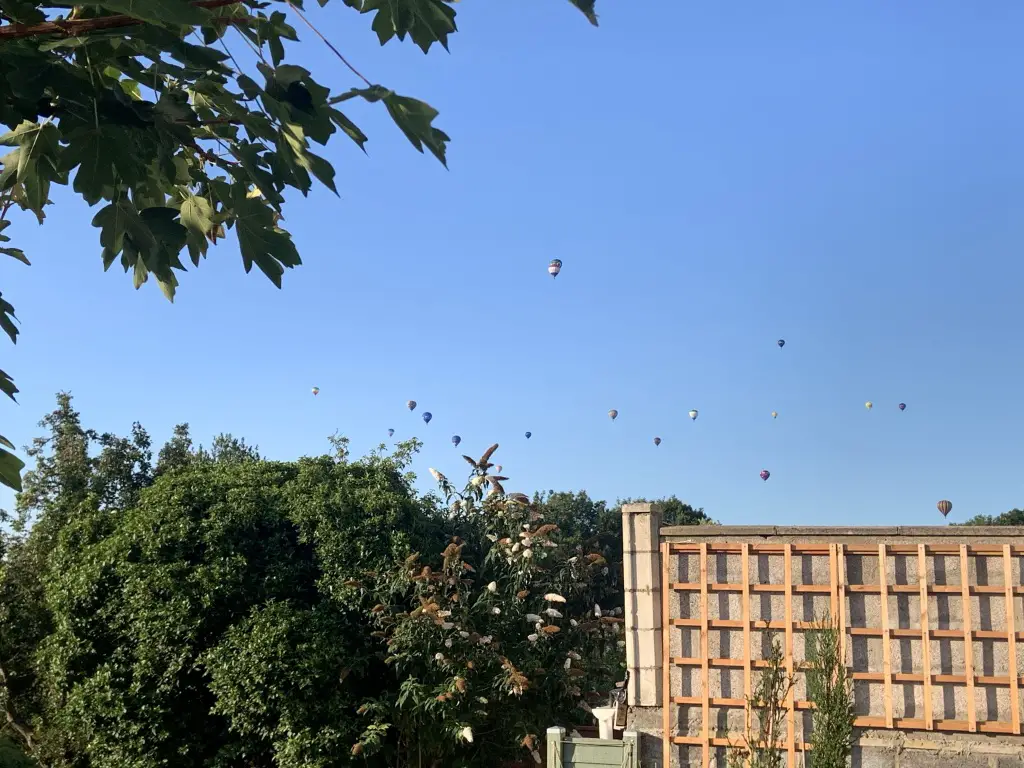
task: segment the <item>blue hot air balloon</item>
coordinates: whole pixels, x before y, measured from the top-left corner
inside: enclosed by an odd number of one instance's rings
[[[904,411],[906,407],[906,404],[901,402],[898,406],[900,411]]]
[[[528,439],[530,439],[532,435],[532,432],[528,431],[525,433],[525,437]]]
[[[784,347],[786,343],[784,339],[778,339],[777,344],[780,348]]]
[[[429,424],[432,418],[432,414],[429,412],[424,412],[422,416],[423,419],[425,423]]]
[[[393,436],[395,430],[393,428],[389,428],[388,431],[388,435],[389,437]]]
[[[453,445],[457,447],[460,443],[462,438],[458,435],[453,435],[451,439]]]

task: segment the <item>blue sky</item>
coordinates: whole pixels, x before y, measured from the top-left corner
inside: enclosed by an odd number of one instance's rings
[[[22,389],[21,406],[4,406],[5,432],[20,445],[29,441],[58,388],[71,390],[89,426],[125,433],[138,418],[161,443],[180,420],[204,443],[219,430],[244,435],[276,459],[321,452],[337,428],[360,454],[395,433],[426,439],[415,469],[426,479],[428,465],[459,478],[465,466],[449,442],[455,432],[474,455],[496,440],[511,490],[583,489],[600,498],[677,494],[728,524],[935,524],[937,499],[953,500],[952,520],[1024,505],[1024,322],[1020,303],[1024,284],[1024,103],[1021,99],[1021,3],[908,2],[721,4],[651,0],[639,5],[603,0],[600,29],[557,0],[458,4],[460,30],[448,54],[392,43],[381,49],[364,18],[335,3],[309,15],[368,78],[432,103],[451,139],[449,170],[415,152],[379,109],[363,104],[350,113],[371,137],[368,157],[341,137],[329,149],[342,199],[322,191],[292,200],[286,216],[306,264],[288,274],[281,292],[259,274],[244,275],[234,242],[217,247],[201,267],[184,275],[174,306],[151,284],[136,292],[119,268],[103,274],[97,236],[84,203],[59,191],[45,228],[22,216],[10,231],[34,262],[30,269],[9,260],[3,267],[4,294],[17,308],[24,332],[4,366]],[[293,54],[335,90],[358,83],[296,20],[304,40]],[[555,282],[545,272],[554,256],[565,262]]]

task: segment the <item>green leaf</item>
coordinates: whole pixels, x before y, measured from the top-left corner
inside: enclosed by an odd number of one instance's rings
[[[23,121],[18,127],[0,137],[0,145],[13,146],[18,148],[3,158],[2,188],[7,188],[11,177],[23,187],[24,195],[21,204],[41,217],[43,209],[48,202],[49,189],[52,181],[61,181],[58,164],[60,133],[56,126],[49,121],[38,123]]]
[[[448,35],[457,31],[455,20],[456,12],[450,5],[442,0],[406,0],[400,3],[393,0],[365,0],[362,4],[362,13],[377,12],[371,25],[381,44],[385,44],[393,37],[397,36],[399,40],[404,40],[407,34],[426,54],[435,42],[440,43],[447,51],[448,47],[447,39]]]
[[[14,444],[6,438],[0,435],[0,445],[6,446],[12,450],[16,450]]]
[[[236,215],[235,225],[245,271],[250,272],[254,262],[279,289],[282,285],[282,277],[285,267],[291,268],[301,264],[301,260],[289,234],[274,224],[274,212],[264,201],[254,198],[247,198],[239,194],[233,199],[233,205]]]
[[[7,255],[25,264],[30,266],[30,263],[22,250],[18,248],[6,247],[0,247],[0,253]],[[11,224],[10,220],[0,220],[0,243],[10,242],[11,238],[1,233]]]
[[[18,492],[22,491],[21,471],[26,464],[16,456],[3,448],[0,448],[0,483]],[[0,435],[0,439],[5,445],[11,445],[8,441]]]
[[[365,145],[368,139],[358,126],[339,110],[331,109],[330,116],[333,122],[365,152]]]
[[[424,145],[446,166],[446,148],[450,138],[441,130],[433,127],[432,123],[438,114],[437,110],[424,102],[408,97],[401,96],[379,84],[364,89],[354,88],[345,93],[330,99],[329,103],[333,105],[358,97],[372,103],[383,101],[392,119],[418,151],[423,152]]]
[[[23,24],[33,24],[40,23],[46,20],[45,14],[36,7],[35,3],[21,0],[0,0],[0,12],[7,18],[15,22]]]
[[[10,338],[12,342],[16,344],[19,330],[15,324],[16,319],[14,307],[8,302],[2,298],[2,294],[0,294],[0,327]]]
[[[102,256],[105,270],[109,268],[118,254],[122,251],[125,232],[125,218],[120,212],[117,204],[111,203],[97,212],[92,221],[92,225],[100,229],[100,243],[103,248]]]
[[[207,22],[211,17],[209,12],[184,0],[97,0],[96,5],[107,10],[156,24],[164,24],[188,26],[198,26]]]
[[[214,212],[212,204],[205,198],[192,195],[188,195],[182,202],[179,210],[181,224],[188,230],[204,237],[213,229],[212,217]]]
[[[145,283],[150,273],[154,274],[163,293],[172,302],[178,282],[171,268],[183,269],[178,255],[186,243],[188,231],[177,219],[179,211],[171,207],[156,205],[138,210],[133,202],[123,199],[102,209],[93,218],[93,225],[101,229],[100,241],[104,248],[103,253],[104,268],[108,269],[119,252],[124,271],[133,270],[133,283],[137,289]]]
[[[94,205],[106,196],[117,183],[118,175],[114,159],[125,147],[125,133],[116,127],[105,126],[99,130],[89,129],[78,135],[70,136],[71,142],[62,159],[65,168],[69,171],[77,166],[78,170],[73,181],[73,188],[90,205]]]
[[[19,390],[9,375],[3,371],[0,371],[0,391],[7,395],[13,401],[17,402],[15,395]],[[9,447],[13,449],[13,445]]]
[[[426,103],[413,98],[400,96],[393,92],[383,99],[389,113],[394,121],[418,151],[423,152],[424,145],[446,168],[446,146],[450,138],[442,131],[432,126],[432,122],[439,112]]]
[[[568,0],[572,5],[581,11],[593,26],[598,26],[598,18],[595,9],[595,0]]]
[[[16,248],[0,247],[0,254],[7,255],[25,264],[30,266],[31,264],[21,249]]]

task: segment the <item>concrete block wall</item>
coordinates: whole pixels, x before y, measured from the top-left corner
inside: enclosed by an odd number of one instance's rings
[[[641,732],[641,765],[662,767],[662,673],[661,542],[905,544],[1024,544],[1024,528],[833,528],[708,526],[660,528],[661,512],[654,504],[631,504],[623,508],[627,662],[631,675],[629,702],[633,708],[631,727]],[[963,733],[900,729],[858,729],[858,744],[853,756],[853,768],[930,765],[940,767],[949,755],[966,768],[1024,766],[1024,737],[1009,734]],[[992,677],[1008,675],[1008,642],[987,638],[972,643],[975,675]],[[1005,594],[976,595],[970,599],[971,627],[976,630],[1001,630],[1007,626]],[[847,636],[847,662],[851,671],[880,672],[884,663],[881,637]],[[933,675],[964,674],[964,641],[944,637],[930,640],[930,668]],[[966,686],[932,685],[934,720],[966,720]],[[878,594],[850,593],[846,602],[847,627],[880,627],[881,600]],[[1009,720],[1009,687],[976,686],[975,703],[977,720]],[[931,628],[956,630],[964,628],[960,594],[931,595],[929,609]],[[920,595],[899,593],[887,596],[888,626],[895,629],[920,627]],[[921,640],[895,637],[890,642],[891,672],[920,672],[923,666]],[[921,719],[923,706],[923,685],[892,683],[893,718]],[[829,556],[793,556],[793,584],[829,584]],[[740,583],[744,579],[739,554],[720,553],[708,557],[708,582]],[[727,699],[743,698],[743,669],[723,668],[709,675],[710,696]],[[849,554],[845,560],[847,584],[878,584],[878,556]],[[936,555],[927,558],[928,584],[960,585],[960,557]],[[742,630],[709,630],[709,657],[743,658]],[[884,712],[882,683],[857,681],[854,706],[859,715],[877,716]],[[783,583],[781,556],[750,555],[749,583]],[[969,558],[971,585],[1003,585],[1003,558]],[[829,594],[793,594],[792,619],[796,622],[817,620],[829,606]],[[886,559],[886,584],[917,584],[917,557],[894,554]],[[673,627],[669,634],[671,658],[700,656],[699,628]],[[672,555],[667,564],[669,581],[694,583],[700,580],[699,554]],[[749,597],[753,620],[783,620],[783,594],[759,593]],[[670,667],[670,692],[677,697],[699,695],[700,668]],[[738,593],[720,592],[708,595],[709,620],[741,618]],[[699,735],[703,727],[701,706],[672,706],[677,735]],[[742,731],[743,709],[711,708],[709,729],[712,734]],[[668,596],[672,618],[697,618],[700,594],[675,591]],[[702,765],[702,748],[679,745],[671,750],[671,765]],[[751,632],[751,657],[762,657],[768,634]],[[1022,585],[1024,557],[1012,558],[1010,583]],[[810,713],[796,713],[797,740],[809,734]],[[1024,606],[1021,595],[1014,596],[1016,631],[1024,631]],[[794,658],[803,657],[803,633],[793,632]],[[1017,641],[1017,669],[1024,674],[1024,641]],[[797,675],[796,699],[806,698],[802,675]],[[724,754],[711,749],[711,762],[725,767]],[[1021,685],[1019,708],[1024,714],[1024,689]],[[806,764],[802,754],[797,753],[798,765]]]

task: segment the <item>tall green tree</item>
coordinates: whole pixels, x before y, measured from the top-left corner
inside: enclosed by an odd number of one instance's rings
[[[109,530],[110,516],[137,503],[141,490],[151,483],[150,438],[141,425],[134,424],[131,437],[122,438],[85,429],[68,393],[57,395],[57,407],[40,422],[47,434],[34,440],[28,454],[37,461],[34,469],[26,473],[23,492],[17,496],[12,532],[0,530],[5,552],[0,568],[0,703],[5,727],[35,754],[63,753],[66,746],[39,727],[47,715],[47,706],[35,653],[54,630],[54,619],[46,601],[45,582],[52,554],[59,545],[64,531],[79,520],[87,508],[103,513],[94,519],[93,538]]]
[[[0,253],[29,265],[29,258],[7,235],[12,206],[32,213],[42,225],[53,185],[70,185],[88,206],[99,206],[94,216],[104,270],[118,261],[137,289],[152,276],[168,299],[173,300],[186,255],[196,268],[210,249],[233,229],[246,273],[255,266],[280,288],[284,271],[302,263],[290,233],[280,226],[288,190],[308,194],[315,180],[337,193],[334,167],[312,148],[342,134],[364,149],[368,138],[344,111],[354,99],[381,105],[418,152],[426,150],[445,164],[449,137],[435,125],[436,109],[364,77],[330,41],[326,43],[359,85],[335,94],[304,68],[287,62],[286,44],[298,40],[295,24],[310,25],[298,0],[100,0],[86,5],[60,0],[4,0],[0,5],[0,122],[8,129],[0,143],[12,150],[0,159]],[[436,44],[447,49],[449,36],[457,31],[454,0],[343,0],[342,6],[373,17],[370,26],[381,43],[409,38],[426,53]],[[8,439],[0,437],[0,483],[19,490],[22,463]],[[16,343],[15,307],[0,295],[0,328]],[[596,26],[594,0],[569,0]],[[18,390],[10,376],[0,370],[0,391],[14,399]]]

